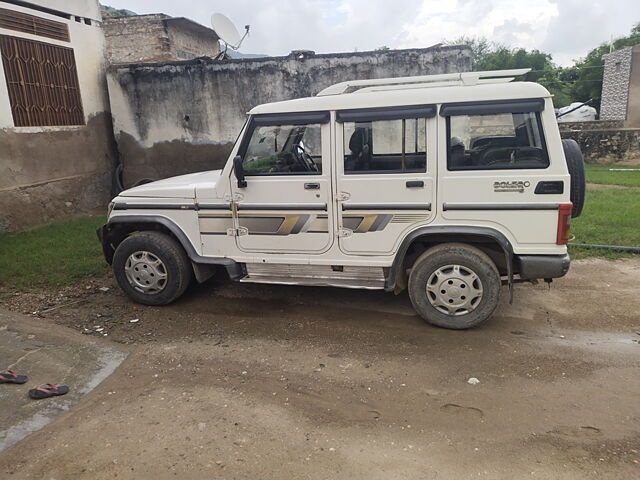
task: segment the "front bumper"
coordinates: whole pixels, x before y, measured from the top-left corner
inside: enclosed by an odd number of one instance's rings
[[[568,272],[570,264],[570,258],[568,254],[562,255],[515,255],[514,262],[521,279],[531,280],[538,279],[558,278],[564,276]]]

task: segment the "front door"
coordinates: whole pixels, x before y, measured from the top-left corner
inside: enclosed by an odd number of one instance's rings
[[[336,132],[337,183],[339,242],[340,248],[344,253],[366,255],[382,255],[394,252],[402,238],[411,230],[432,221],[435,209],[436,137],[435,106],[431,105],[343,111],[337,113]]]
[[[331,200],[330,133],[328,112],[312,112],[303,114],[269,115],[255,115],[250,121],[247,133],[239,150],[246,179],[246,186],[238,187],[235,177],[231,176],[232,190],[236,198],[233,216],[238,230],[237,243],[240,250],[247,252],[278,252],[316,254],[324,252],[331,246],[333,235],[333,210]]]

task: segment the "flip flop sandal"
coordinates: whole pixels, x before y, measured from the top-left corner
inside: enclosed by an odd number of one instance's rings
[[[0,371],[0,384],[5,383],[23,384],[28,381],[28,377],[24,375],[19,375],[14,372],[10,370]]]
[[[65,386],[56,386],[52,384],[44,384],[32,389],[30,389],[28,393],[31,398],[36,399],[42,399],[51,397],[64,395],[69,392],[69,387]]]

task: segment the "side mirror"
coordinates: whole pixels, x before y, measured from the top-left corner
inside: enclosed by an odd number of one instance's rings
[[[237,180],[237,184],[238,188],[243,188],[247,187],[247,183],[245,179],[245,174],[244,169],[242,163],[242,157],[238,155],[234,157],[233,161],[234,173]]]

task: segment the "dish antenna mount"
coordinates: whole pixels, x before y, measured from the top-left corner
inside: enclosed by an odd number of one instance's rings
[[[219,54],[217,58],[226,57],[227,49],[238,50],[242,43],[249,33],[250,25],[245,25],[245,33],[241,36],[232,21],[226,16],[220,13],[214,13],[211,18],[211,24],[214,30],[222,41],[225,43],[225,50]]]

